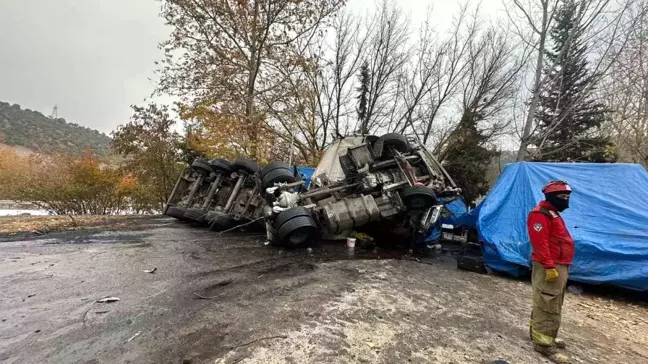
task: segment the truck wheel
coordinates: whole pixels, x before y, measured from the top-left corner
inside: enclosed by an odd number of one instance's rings
[[[253,161],[249,159],[245,158],[238,158],[232,162],[231,167],[232,165],[232,170],[237,171],[242,171],[248,174],[253,174],[258,173],[260,169],[257,164]]]
[[[377,158],[388,159],[394,157],[390,151],[390,147],[393,147],[397,151],[401,153],[405,153],[410,152],[412,148],[409,142],[406,137],[401,134],[395,133],[389,133],[380,137],[374,144],[374,154]]]
[[[290,220],[294,218],[303,216],[313,218],[309,210],[303,207],[294,207],[283,211],[279,213],[275,219],[274,223],[274,227],[278,230],[281,226]]]
[[[286,163],[278,161],[274,162],[272,162],[267,165],[260,170],[259,176],[262,178],[266,175],[271,171],[277,169],[285,169],[290,171],[290,167],[291,166]]]
[[[411,186],[405,188],[400,191],[400,195],[402,200],[405,205],[409,210],[414,210],[423,211],[433,206],[437,203],[436,195],[431,189],[421,186]]]
[[[184,220],[184,214],[186,210],[186,209],[181,207],[175,206],[170,206],[167,208],[166,215],[170,216],[180,220]]]
[[[278,238],[288,247],[298,247],[315,240],[319,237],[319,229],[311,216],[298,216],[284,223],[278,230]]]
[[[194,170],[198,170],[200,171],[208,174],[212,172],[212,168],[210,164],[206,161],[201,159],[198,159],[194,160],[191,166]]]
[[[196,208],[188,208],[184,214],[184,218],[195,222],[202,223],[203,223],[205,218],[206,212],[203,210]]]
[[[233,219],[228,215],[221,212],[215,213],[209,213],[206,219],[206,222],[212,230],[217,231],[223,231],[228,229],[233,226]]]
[[[209,162],[212,168],[212,170],[216,173],[220,173],[227,174],[231,173],[232,169],[231,165],[227,160],[223,159],[215,159]]]
[[[267,188],[272,187],[277,183],[290,183],[295,182],[295,177],[291,171],[287,169],[281,168],[276,169],[272,170],[265,175],[262,179],[262,185],[264,193]]]

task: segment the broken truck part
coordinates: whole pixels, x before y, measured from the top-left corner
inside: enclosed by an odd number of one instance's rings
[[[327,149],[314,173],[307,191],[303,185],[288,178],[291,174],[287,166],[283,166],[284,172],[272,174],[286,176],[285,180],[273,180],[267,176],[260,176],[259,183],[268,203],[264,210],[264,214],[268,240],[275,245],[299,246],[318,239],[343,239],[353,233],[379,223],[383,227],[408,230],[413,236],[411,248],[425,249],[424,239],[429,229],[438,222],[444,203],[458,197],[461,191],[440,164],[424,146],[399,134],[386,134],[379,138],[372,136],[352,136],[337,140]]]

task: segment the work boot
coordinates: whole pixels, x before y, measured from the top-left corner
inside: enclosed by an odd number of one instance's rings
[[[562,354],[556,352],[555,347],[543,346],[538,344],[534,344],[534,350],[538,352],[544,356],[548,359],[555,363],[562,364],[567,364],[571,362],[568,357]]]
[[[559,338],[556,338],[554,341],[555,347],[559,348],[560,349],[565,349],[567,346],[566,342],[563,340]]]

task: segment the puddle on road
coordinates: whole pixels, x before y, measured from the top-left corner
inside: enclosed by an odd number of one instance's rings
[[[105,231],[93,233],[83,234],[75,236],[65,236],[58,238],[43,239],[38,241],[45,245],[58,244],[110,244],[117,243],[138,244],[142,245],[144,243],[142,239],[152,234],[150,232],[136,231]]]

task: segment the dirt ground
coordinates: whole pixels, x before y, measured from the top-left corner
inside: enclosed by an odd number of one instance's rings
[[[80,216],[62,215],[53,215],[49,216],[0,216],[0,236],[12,236],[43,235],[55,231],[88,230],[122,230],[128,228],[131,224],[135,224],[139,229],[146,220],[140,222],[139,219],[147,219],[147,215],[84,215]]]
[[[262,236],[217,234],[165,218],[145,218],[121,231],[79,231],[50,233],[39,237],[4,236],[0,241],[0,363],[410,363],[490,363],[497,359],[513,363],[544,363],[548,362],[533,351],[528,338],[530,283],[457,270],[451,257],[419,262],[366,255],[349,254],[343,245],[326,244],[309,253],[305,250],[284,251],[264,246]],[[587,294],[567,296],[561,336],[571,345],[567,351],[574,363],[648,363],[648,307],[645,302]],[[96,303],[100,298],[119,297],[116,303]]]

